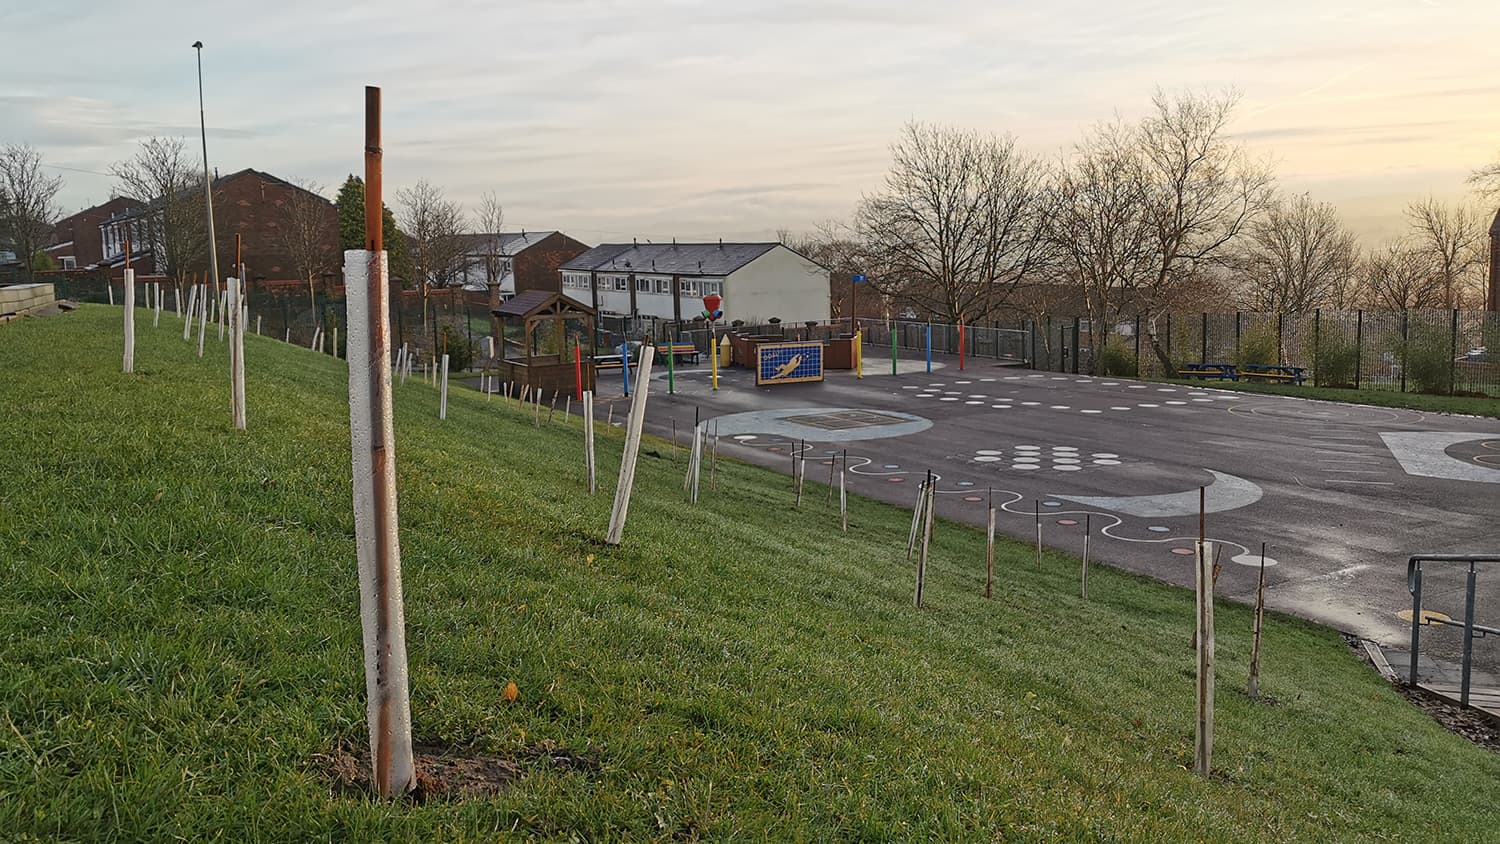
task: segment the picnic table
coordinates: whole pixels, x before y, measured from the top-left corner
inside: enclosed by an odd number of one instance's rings
[[[1305,379],[1305,367],[1263,364],[1247,364],[1239,368],[1239,376],[1250,380],[1302,384]]]
[[[1238,380],[1235,364],[1218,362],[1200,362],[1198,363],[1187,363],[1178,368],[1178,375],[1183,378],[1194,379]]]

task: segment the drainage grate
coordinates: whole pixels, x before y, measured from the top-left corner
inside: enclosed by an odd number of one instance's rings
[[[787,417],[783,421],[809,426],[832,431],[874,427],[907,423],[911,419],[898,417],[876,412],[851,410]]]

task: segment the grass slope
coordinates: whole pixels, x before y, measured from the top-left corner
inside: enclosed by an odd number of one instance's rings
[[[1191,595],[1115,571],[1097,571],[1088,604],[1076,598],[1074,560],[1050,554],[1038,571],[1025,544],[1003,545],[997,600],[982,600],[982,535],[950,523],[939,526],[925,611],[910,608],[912,568],[902,561],[908,514],[857,498],[847,539],[817,489],[801,512],[791,510],[785,477],[741,464],[721,465],[720,490],[694,510],[682,503],[680,467],[657,444],[644,454],[624,546],[600,547],[610,499],[583,494],[577,424],[532,429],[529,416],[456,390],[446,424],[436,421],[436,392],[413,381],[397,392],[398,468],[415,734],[520,760],[525,772],[500,799],[390,806],[334,793],[315,756],[366,740],[350,498],[345,368],[340,362],[268,339],[247,338],[249,432],[229,431],[226,348],[214,341],[200,362],[169,319],[140,331],[137,375],[119,374],[118,310],[94,305],[72,315],[0,326],[0,838],[467,840],[514,836],[598,839],[1122,840],[1307,841],[1409,839],[1479,840],[1492,835],[1500,760],[1441,730],[1357,662],[1333,632],[1273,616],[1266,641],[1268,706],[1244,697],[1250,615],[1240,606],[1220,605],[1217,774],[1206,782],[1187,772],[1192,742]],[[592,772],[525,761],[538,740],[600,758]],[[601,442],[602,474],[611,482],[621,446],[617,433]],[[513,679],[522,695],[507,705],[500,692]]]
[[[1394,389],[1360,389],[1332,387],[1312,387],[1310,381],[1304,385],[1283,384],[1249,381],[1232,381],[1185,379],[1151,379],[1188,386],[1207,387],[1252,393],[1300,397],[1313,400],[1341,402],[1442,413],[1475,415],[1500,418],[1500,398],[1473,396],[1451,396],[1398,391]]]

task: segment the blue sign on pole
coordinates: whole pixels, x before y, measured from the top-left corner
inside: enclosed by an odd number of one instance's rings
[[[862,274],[854,274],[851,279],[852,283],[862,283],[867,281],[866,276]]]

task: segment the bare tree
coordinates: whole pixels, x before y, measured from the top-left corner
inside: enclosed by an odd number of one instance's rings
[[[483,195],[476,211],[477,230],[485,237],[481,246],[481,256],[486,280],[493,335],[500,339],[502,329],[499,317],[494,316],[494,312],[501,305],[501,290],[507,257],[503,251],[504,244],[500,235],[504,227],[504,210],[496,195],[492,192]]]
[[[30,272],[39,253],[49,244],[54,226],[60,214],[54,199],[64,183],[60,177],[49,176],[42,171],[42,153],[29,145],[10,144],[0,148],[0,244],[14,252],[25,271]]]
[[[111,166],[111,172],[117,181],[115,194],[138,197],[149,204],[140,222],[158,272],[174,278],[181,286],[188,272],[207,266],[208,242],[203,195],[202,174],[197,162],[188,157],[185,142],[180,138],[153,137],[142,142],[134,158]]]
[[[1135,298],[1138,290],[1154,277],[1156,226],[1147,211],[1151,186],[1134,127],[1118,122],[1098,125],[1074,150],[1072,158],[1059,167],[1053,187],[1053,208],[1048,233],[1058,256],[1054,277],[1063,287],[1075,287],[1087,317],[1095,365],[1108,342],[1111,327]]]
[[[1381,309],[1398,311],[1403,310],[1441,307],[1444,291],[1439,273],[1427,254],[1408,243],[1398,241],[1390,243],[1369,255],[1365,270],[1371,304]]]
[[[282,219],[278,230],[281,244],[308,284],[310,305],[315,323],[317,319],[316,280],[327,273],[335,271],[340,265],[336,247],[338,243],[337,212],[332,204],[322,196],[321,187],[312,181],[295,182],[296,189],[290,191],[287,202],[281,207]]]
[[[397,190],[397,199],[403,210],[400,225],[408,240],[411,261],[422,293],[424,328],[428,326],[428,294],[431,289],[448,287],[463,272],[464,238],[464,213],[460,203],[445,199],[442,189],[422,180],[413,187]]]
[[[1463,204],[1449,205],[1430,197],[1423,201],[1408,205],[1405,211],[1411,225],[1410,246],[1425,258],[1435,271],[1442,290],[1442,308],[1451,309],[1459,306],[1467,287],[1482,281],[1479,272],[1487,262],[1487,232],[1484,217],[1472,206]]]
[[[1153,113],[1142,121],[1137,138],[1149,189],[1146,211],[1154,224],[1154,278],[1140,290],[1148,318],[1150,345],[1167,375],[1176,371],[1157,335],[1155,321],[1185,286],[1212,274],[1206,271],[1223,261],[1230,243],[1273,201],[1274,177],[1267,163],[1251,160],[1242,145],[1231,143],[1224,134],[1239,96],[1231,91],[1217,97],[1183,94],[1173,97],[1159,90],[1153,97]]]
[[[1300,315],[1320,307],[1341,304],[1358,274],[1360,259],[1357,238],[1341,224],[1336,210],[1332,205],[1314,202],[1304,194],[1277,203],[1247,228],[1244,249],[1234,258],[1234,269],[1242,276],[1242,301],[1250,309],[1275,314]]]
[[[1496,160],[1473,171],[1467,181],[1481,197],[1490,200],[1500,200],[1500,155]]]
[[[1046,165],[1016,150],[1013,139],[914,123],[908,124],[892,148],[893,164],[882,191],[863,200],[856,216],[855,229],[871,284],[882,294],[903,297],[949,319],[981,318],[1000,306],[1029,275],[1046,261],[1050,250],[1045,225],[1047,216]]]

